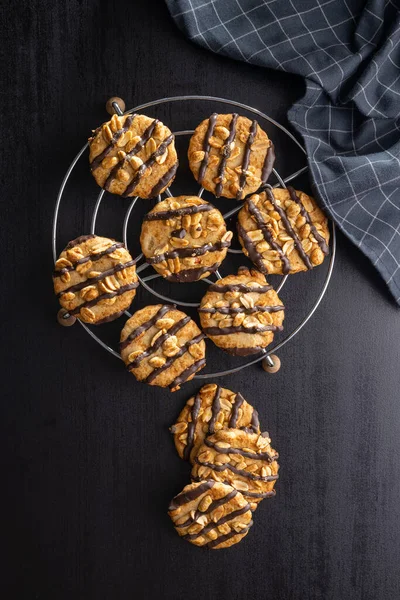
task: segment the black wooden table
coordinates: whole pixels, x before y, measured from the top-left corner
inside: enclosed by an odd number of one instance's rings
[[[123,95],[129,107],[165,95],[194,94],[222,95],[258,107],[285,124],[287,108],[304,92],[302,80],[219,58],[188,43],[173,25],[162,1],[24,1],[3,7],[2,38],[2,215],[1,223],[3,326],[2,463],[3,550],[2,597],[8,600],[115,600],[155,598],[170,600],[263,600],[397,600],[400,596],[400,397],[399,313],[369,262],[339,234],[337,263],[327,295],[309,325],[279,353],[283,366],[277,375],[267,375],[257,366],[221,380],[221,384],[243,393],[254,403],[282,458],[276,498],[263,502],[256,512],[254,528],[239,546],[223,551],[204,551],[179,540],[165,512],[169,501],[189,479],[189,467],[177,458],[168,429],[188,396],[200,386],[193,381],[174,394],[139,384],[77,325],[65,330],[56,323],[57,304],[52,292],[51,221],[58,185],[68,165],[93,128],[106,119],[104,104],[110,95]],[[90,226],[85,187],[80,202],[74,202],[64,215],[62,241]],[[297,154],[287,154],[284,165],[294,170],[303,164]],[[87,174],[88,200],[92,204],[95,185]],[[137,302],[153,301],[142,294]],[[114,209],[108,202],[110,221]]]

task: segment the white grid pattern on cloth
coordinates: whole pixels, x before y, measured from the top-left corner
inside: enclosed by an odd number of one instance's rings
[[[303,138],[307,153],[315,195],[323,207],[340,228],[370,259],[380,272],[396,300],[400,305],[400,0],[315,0],[312,5],[301,0],[278,2],[274,0],[166,0],[172,17],[189,38],[211,50],[243,61],[305,76],[307,84],[306,95],[287,113],[292,124]]]

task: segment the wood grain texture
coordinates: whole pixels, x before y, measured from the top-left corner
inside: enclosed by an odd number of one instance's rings
[[[110,95],[121,95],[130,106],[158,97],[190,93],[224,95],[263,109],[284,124],[287,107],[304,92],[301,80],[217,57],[187,42],[171,22],[163,2],[78,0],[23,0],[17,5],[2,5],[2,65],[2,206],[3,392],[1,401],[4,544],[7,562],[3,564],[2,589],[6,600],[91,600],[159,598],[167,600],[265,600],[393,600],[400,597],[400,491],[399,314],[368,261],[340,235],[337,264],[327,296],[310,324],[279,353],[283,368],[271,377],[258,366],[221,380],[222,385],[241,392],[255,405],[281,456],[281,474],[275,499],[264,501],[257,511],[253,529],[239,547],[208,553],[179,540],[166,514],[169,499],[188,481],[189,467],[178,459],[168,432],[186,398],[200,386],[194,381],[174,395],[140,385],[77,326],[61,330],[56,321],[57,303],[52,293],[51,219],[57,190],[67,166],[93,128],[106,118],[104,103]],[[65,205],[60,243],[89,225],[96,188],[83,164],[76,190]],[[310,274],[310,292],[304,282],[307,274],[295,276],[282,297],[297,318],[317,287],[318,275]],[[121,224],[112,218],[124,202],[108,198],[102,219],[116,236]],[[283,168],[302,167],[302,158],[289,150],[280,152]],[[211,354],[221,368],[233,362],[219,353]],[[182,112],[182,120],[191,120],[191,106]],[[150,300],[141,290],[138,305]]]

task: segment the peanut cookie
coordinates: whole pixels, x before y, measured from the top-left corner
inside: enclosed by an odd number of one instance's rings
[[[68,243],[56,262],[53,274],[54,289],[62,307],[85,323],[99,324],[116,319],[129,307],[135,295],[138,282],[136,273],[135,262],[123,244],[114,240],[93,235],[84,235]]]
[[[206,546],[212,549],[220,549],[229,547],[239,542],[248,532],[253,523],[250,505],[240,492],[229,485],[211,480],[198,483],[192,483],[186,486],[181,493],[173,499],[169,507],[169,514],[178,533],[181,537],[197,546]]]
[[[327,219],[323,213],[317,206],[314,199],[305,194],[290,187],[284,189],[267,186],[264,192],[248,197],[238,215],[238,232],[243,251],[253,262],[260,271],[266,274],[290,274],[308,270],[322,263],[325,257],[329,252],[329,231]]]
[[[233,235],[231,231],[227,232],[225,223],[221,213],[212,205],[198,197],[186,196],[182,196],[175,198],[169,198],[158,203],[144,218],[140,239],[142,250],[148,263],[152,264],[156,271],[170,281],[179,282],[191,282],[196,281],[209,275],[217,269],[225,257]]]
[[[266,182],[272,170],[275,159],[274,148],[266,133],[260,128],[257,122],[236,114],[218,114],[214,113],[197,127],[190,141],[188,153],[189,165],[196,179],[203,187],[219,197],[235,198],[239,200],[243,199],[247,194],[255,192],[261,184]]]
[[[174,143],[174,135],[161,121],[142,115],[133,114],[120,116],[114,114],[111,119],[93,132],[93,136],[89,140],[90,153],[89,158],[91,171],[98,185],[109,192],[126,197],[137,196],[144,198],[152,198],[163,192],[174,179],[178,165],[178,161]]]
[[[193,378],[194,374],[205,366],[205,347],[204,336],[191,318],[172,305],[163,305],[159,304],[146,307],[136,312],[126,323],[121,333],[121,340],[120,345],[121,355],[129,371],[140,381],[153,385],[168,387],[173,391],[179,390],[181,384]]]
[[[192,470],[192,477],[194,481],[213,479],[227,483],[241,492],[250,503],[252,511],[262,499],[275,495],[274,485],[278,477],[279,466],[277,462],[278,455],[275,450],[271,448],[271,441],[266,432],[262,434],[252,433],[237,429],[221,429],[211,436],[207,437],[200,448]]]
[[[267,282],[263,274],[255,270],[250,271],[245,267],[241,267],[236,275],[230,275],[209,286],[208,291],[202,299],[199,310],[201,326],[204,332],[216,345],[233,355],[245,356],[259,352],[271,343],[275,332],[283,329],[282,324],[284,317],[284,308],[276,292]]]
[[[179,416],[176,422],[170,429],[174,436],[175,445],[180,457],[193,463],[195,457],[206,436],[225,427],[243,429],[260,434],[258,413],[243,397],[240,393],[236,393],[215,384],[207,384],[201,388],[197,394],[189,399]]]

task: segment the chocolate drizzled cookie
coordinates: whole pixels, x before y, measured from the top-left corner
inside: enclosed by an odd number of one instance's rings
[[[150,118],[144,115],[132,114],[120,116],[115,115],[107,122],[97,129],[89,140],[90,153],[89,158],[91,171],[98,185],[109,192],[126,197],[137,196],[144,198],[152,198],[163,192],[173,182],[178,166],[178,161],[174,143],[174,137],[169,128],[157,119]]]
[[[243,356],[259,352],[273,341],[274,333],[283,329],[284,307],[275,291],[267,282],[264,276],[260,272],[241,267],[236,275],[230,275],[211,285],[201,301],[199,310],[201,326],[205,334],[219,347],[231,354]]]
[[[216,384],[211,383],[202,387],[197,394],[189,399],[179,416],[176,422],[170,429],[174,436],[175,445],[180,457],[193,463],[198,451],[206,436],[211,434],[223,428],[239,428],[256,433],[260,433],[258,413],[243,397],[240,393],[233,392]]]
[[[198,183],[218,197],[222,196],[239,200],[243,199],[247,194],[255,192],[261,185],[267,181],[272,170],[275,158],[274,148],[266,133],[261,129],[257,122],[236,114],[218,114],[214,113],[197,127],[190,141],[188,154],[190,167]]]
[[[191,196],[182,196],[174,198],[169,198],[158,203],[144,218],[140,239],[142,250],[147,260],[157,272],[170,281],[179,282],[192,282],[208,276],[217,269],[225,257],[233,235],[226,227],[222,214],[213,206],[200,198]]]
[[[191,318],[172,305],[159,305],[148,306],[136,312],[126,323],[121,333],[120,352],[128,370],[140,381],[153,385],[164,387],[169,387],[172,392],[179,389],[181,384],[193,378],[196,372],[205,367],[205,347],[204,336]]]
[[[138,284],[135,263],[123,243],[110,239],[93,235],[83,235],[68,243],[56,262],[53,274],[54,289],[62,307],[66,309],[70,315],[74,316],[84,322],[92,324],[99,324],[117,319],[129,307],[135,295]]]
[[[238,230],[239,240],[245,253],[260,271],[266,274],[291,274],[312,269],[315,266],[321,264],[328,253],[329,233],[327,218],[317,206],[314,199],[305,194],[290,187],[286,189],[280,188],[272,188],[268,186],[262,193],[248,197],[238,215]]]
[[[186,486],[181,493],[172,500],[169,509],[169,513],[178,534],[184,539],[197,546],[206,546],[212,549],[220,549],[229,547],[239,542],[248,532],[253,523],[250,505],[240,492],[229,485],[211,480],[198,483],[192,483]]]
[[[277,462],[278,454],[270,445],[271,441],[267,433],[261,434],[251,433],[238,429],[221,429],[211,436],[207,437],[198,452],[192,471],[193,481],[213,479],[223,482],[228,483],[241,492],[250,503],[253,511],[257,505],[262,499],[275,495],[274,486],[277,479],[279,466]]]

